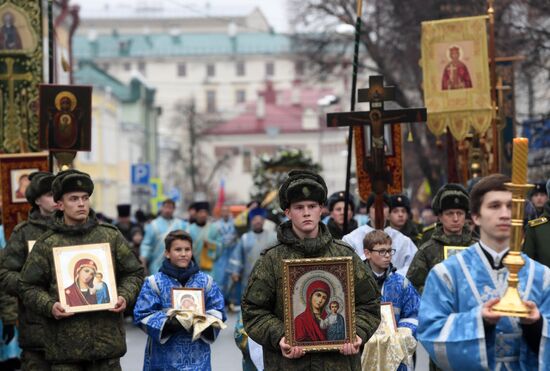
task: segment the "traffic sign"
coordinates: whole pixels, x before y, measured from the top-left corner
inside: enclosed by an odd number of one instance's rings
[[[132,185],[146,185],[149,183],[150,179],[150,164],[134,164],[136,165],[132,165],[131,169],[132,179]]]

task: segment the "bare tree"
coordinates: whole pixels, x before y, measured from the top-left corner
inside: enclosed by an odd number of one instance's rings
[[[420,55],[421,21],[487,14],[487,3],[477,0],[369,0],[362,18],[360,74],[371,73],[383,74],[388,84],[397,84],[396,99],[401,106],[414,106],[422,103],[422,73],[419,65]],[[352,41],[350,36],[345,39],[336,32],[338,26],[344,24],[354,25],[356,18],[356,0],[290,0],[290,14],[294,15],[292,23],[297,31],[296,49],[308,56],[315,73],[326,76],[348,66],[352,57]],[[520,54],[527,57],[519,72],[523,80],[529,81],[528,77],[550,72],[550,3],[546,0],[497,0],[495,4],[495,15],[497,56]],[[435,146],[435,138],[427,133],[425,126],[410,125],[415,141],[406,144],[417,157],[415,161],[434,190],[440,183],[439,169],[446,168],[443,157],[435,152],[441,150],[441,146]]]
[[[189,189],[192,191],[185,195],[189,199],[186,201],[192,201],[195,196],[201,194],[210,198],[214,195],[213,182],[215,176],[218,171],[228,165],[231,155],[227,154],[213,161],[208,160],[208,157],[201,151],[201,142],[205,131],[218,122],[210,116],[197,113],[194,100],[181,100],[176,102],[174,107],[175,113],[172,125],[174,129],[178,129],[181,133],[183,145],[171,152],[171,173],[170,177],[175,182],[177,187],[181,189]],[[177,172],[180,165],[185,170],[182,172]]]

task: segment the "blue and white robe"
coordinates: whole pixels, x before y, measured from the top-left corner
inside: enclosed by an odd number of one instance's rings
[[[446,370],[550,370],[550,348],[548,322],[550,315],[550,269],[522,254],[525,264],[519,273],[519,288],[521,299],[532,301],[537,305],[543,320],[542,336],[538,355],[530,349],[523,337],[518,318],[508,317],[501,318],[494,329],[486,333],[481,315],[482,305],[490,299],[502,297],[507,287],[508,268],[493,270],[479,244],[477,243],[460,253],[438,264],[430,271],[421,300],[419,315],[418,338],[438,366]]]
[[[213,266],[211,270],[208,270],[201,268],[202,271],[212,276],[218,284],[223,281],[223,277],[215,277],[216,269],[216,264],[219,259],[221,250],[221,236],[215,223],[208,222],[204,226],[200,226],[194,222],[187,227],[187,231],[193,239],[193,255],[195,260],[199,267],[201,267],[201,258],[205,240],[212,246],[216,246],[207,251],[207,255],[213,262]]]
[[[256,233],[253,231],[249,231],[242,236],[233,252],[228,265],[228,272],[239,274],[241,278],[240,281],[241,287],[243,291],[247,287],[249,278],[253,268],[260,256],[262,251],[277,244],[277,235],[275,231],[267,230],[264,229],[261,233]]]
[[[183,220],[175,218],[171,219],[166,219],[160,216],[145,226],[145,232],[143,240],[140,246],[140,256],[146,259],[148,263],[148,269],[150,274],[156,273],[160,268],[164,259],[165,244],[164,241],[168,233],[175,230],[186,230],[188,223]]]
[[[232,217],[227,220],[221,219],[216,222],[220,243],[221,241],[219,257],[215,264],[214,271],[214,277],[219,287],[223,289],[224,296],[227,300],[227,295],[229,294],[226,289],[228,287],[227,283],[231,280],[227,269],[228,263],[233,252],[237,244],[239,236],[235,227],[234,220]]]
[[[381,292],[381,302],[392,302],[396,322],[398,327],[405,327],[410,329],[415,339],[418,323],[418,314],[420,303],[420,296],[409,280],[399,273],[390,273],[384,282]]]
[[[177,280],[159,271],[155,275],[147,277],[141,290],[134,309],[134,323],[140,327],[148,336],[145,351],[143,371],[165,370],[202,371],[211,370],[210,345],[218,335],[220,329],[211,329],[214,338],[207,337],[205,333],[196,341],[192,343],[192,334],[184,330],[164,337],[162,331],[167,318],[166,311],[171,308],[171,289],[183,287]],[[204,288],[206,314],[207,313],[225,321],[224,302],[223,296],[218,287],[211,277],[200,271],[189,278],[185,287],[192,288]]]

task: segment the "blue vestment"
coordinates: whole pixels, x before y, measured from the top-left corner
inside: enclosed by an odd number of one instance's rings
[[[108,288],[106,283],[102,281],[100,289],[96,287],[96,296],[97,304],[103,304],[108,303],[110,302],[110,298]]]
[[[478,242],[477,243],[467,249],[435,266],[429,273],[422,297],[419,314],[418,338],[438,366],[447,370],[496,370],[500,369],[517,370],[548,370],[550,366],[550,348],[548,322],[550,315],[550,269],[522,254],[525,264],[519,273],[519,292],[523,300],[533,301],[537,305],[542,317],[542,336],[537,355],[526,343],[518,318],[510,317],[502,317],[495,327],[485,326],[481,315],[482,305],[490,299],[502,297],[507,287],[508,268],[493,269]]]
[[[188,226],[187,229],[193,240],[193,256],[197,264],[202,269],[200,270],[212,276],[216,282],[223,281],[223,277],[214,277],[216,262],[220,256],[221,248],[221,237],[215,224],[211,223],[207,223],[203,226],[193,223]],[[212,268],[209,269],[205,267],[206,262],[203,261],[203,249],[205,241],[208,242],[209,248],[205,254],[212,263]]]
[[[277,235],[275,231],[267,230],[264,229],[260,234],[253,231],[249,231],[242,236],[234,250],[227,267],[228,271],[235,273],[240,275],[240,282],[242,290],[246,289],[249,277],[256,262],[259,258],[262,251],[277,244]]]
[[[167,318],[166,312],[171,306],[171,288],[183,287],[177,280],[161,272],[159,272],[145,280],[134,309],[134,323],[140,326],[148,336],[145,350],[144,371],[165,370],[202,371],[211,370],[210,351],[209,343],[214,340],[204,336],[192,343],[192,334],[183,329],[175,334],[167,335],[161,334]],[[200,271],[190,277],[185,287],[204,289],[205,304],[207,313],[225,321],[224,304],[223,297],[217,285],[210,276]],[[220,331],[215,328],[213,332],[215,337]]]
[[[345,322],[343,316],[337,313],[335,314],[330,314],[329,317],[332,316],[336,316],[335,321],[336,322],[328,326],[327,331],[327,340],[345,340]]]
[[[219,287],[223,289],[224,296],[226,299],[228,294],[227,289],[228,285],[227,284],[230,280],[227,269],[228,262],[238,241],[238,234],[234,224],[233,218],[229,218],[228,220],[221,219],[216,222],[220,243],[220,252],[214,268],[214,277]]]
[[[175,230],[187,230],[187,222],[180,219],[174,218],[169,220],[159,216],[150,223],[145,226],[145,232],[143,240],[140,246],[140,256],[146,259],[148,263],[148,269],[150,274],[156,273],[160,268],[164,259],[165,244],[164,240],[168,233]]]
[[[420,303],[420,296],[412,284],[401,274],[391,272],[385,280],[381,292],[381,302],[392,302],[396,322],[398,327],[406,327],[411,329],[413,335],[416,339],[416,334],[418,322],[418,314]]]

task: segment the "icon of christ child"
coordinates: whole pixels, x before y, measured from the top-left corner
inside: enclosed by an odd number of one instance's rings
[[[446,66],[443,73],[442,80],[442,90],[447,90],[471,88],[472,84],[471,78],[467,66],[460,59],[460,48],[457,46],[453,46],[448,50],[450,61]]]
[[[73,148],[77,144],[78,136],[78,122],[80,111],[77,107],[78,102],[76,96],[72,93],[68,91],[62,91],[55,96],[55,111],[53,114],[53,136],[55,144],[58,148],[69,149]]]
[[[67,305],[72,307],[75,306],[98,304],[96,292],[93,282],[97,271],[97,265],[92,259],[86,258],[77,261],[74,267],[74,283],[66,288],[65,289],[65,296]]]

